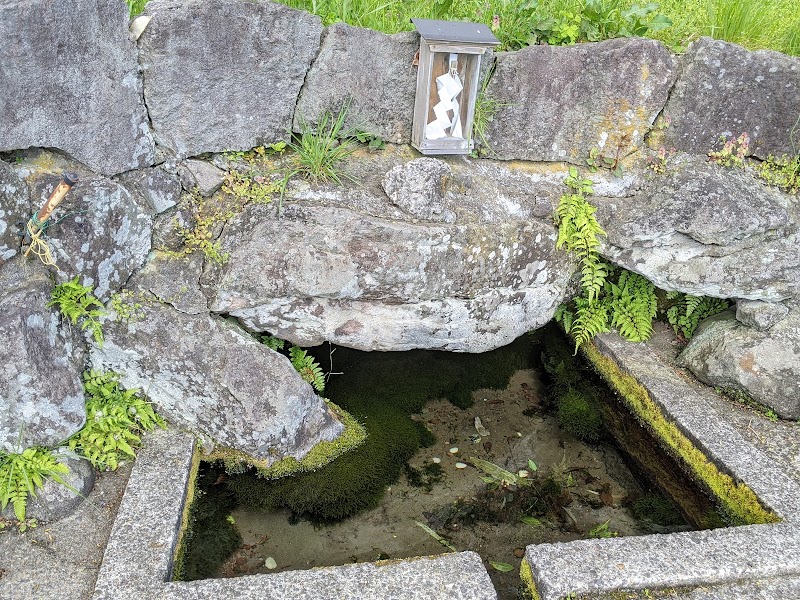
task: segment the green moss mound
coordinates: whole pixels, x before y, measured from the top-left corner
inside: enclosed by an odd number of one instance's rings
[[[560,427],[582,441],[591,442],[598,442],[604,435],[604,427],[602,417],[591,397],[581,390],[573,388],[558,398],[558,407],[557,416]]]
[[[467,409],[472,403],[472,391],[483,388],[504,389],[513,372],[530,366],[536,339],[527,335],[506,347],[484,354],[459,354],[422,350],[398,353],[363,352],[342,348],[335,348],[331,369],[327,347],[316,349],[315,353],[324,370],[343,373],[330,377],[325,394],[363,425],[367,432],[367,438],[363,445],[345,454],[319,470],[271,480],[257,477],[254,470],[229,477],[226,484],[240,503],[265,509],[289,508],[296,516],[316,522],[334,522],[376,506],[387,487],[398,480],[408,461],[419,448],[431,445],[434,441],[433,435],[421,424],[411,419],[430,399],[447,398],[456,406]]]

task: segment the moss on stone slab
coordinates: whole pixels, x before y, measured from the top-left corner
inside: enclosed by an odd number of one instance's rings
[[[531,568],[526,558],[523,558],[520,567],[520,578],[524,585],[522,592],[524,598],[532,600],[540,600],[540,597],[537,591]]]
[[[188,541],[191,537],[192,512],[196,494],[196,486],[200,460],[199,454],[195,448],[192,458],[186,494],[182,511],[181,523],[178,540],[173,557],[172,576],[172,580],[179,581],[184,580],[184,574],[186,566],[186,557]]]
[[[251,466],[256,468],[259,476],[266,479],[275,479],[298,473],[313,471],[326,465],[338,457],[358,447],[366,441],[367,433],[363,426],[350,414],[329,400],[324,401],[344,426],[343,432],[333,440],[318,442],[304,457],[299,460],[293,457],[286,457],[274,462],[263,459],[258,459],[240,451],[229,448],[216,448],[209,455],[206,460],[211,461],[222,461],[229,472],[243,472]]]
[[[668,420],[643,386],[632,376],[623,372],[614,360],[603,355],[591,342],[581,347],[582,353],[596,370],[619,395],[626,406],[647,429],[660,441],[664,448],[680,461],[695,480],[707,489],[719,503],[721,509],[733,525],[771,523],[780,521],[779,517],[763,507],[755,493],[742,482],[737,483],[731,476],[724,473],[689,440],[672,421]]]

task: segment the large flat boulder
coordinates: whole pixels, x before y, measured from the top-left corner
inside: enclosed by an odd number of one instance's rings
[[[749,51],[735,44],[708,38],[703,38],[691,44],[680,60],[679,76],[664,112],[671,119],[671,124],[664,132],[666,146],[693,153],[704,154],[721,147],[720,137],[734,138],[745,132],[751,137],[749,153],[763,159],[770,154],[796,154],[800,141],[800,132],[795,131],[793,144],[790,135],[800,113],[800,58],[787,56],[771,50]]]
[[[120,372],[123,386],[143,390],[161,415],[170,422],[220,446],[237,450],[263,462],[268,466],[279,459],[290,457],[300,459],[319,442],[334,440],[343,430],[343,426],[328,407],[300,377],[286,358],[256,341],[233,324],[207,314],[189,315],[154,299],[142,303],[133,320],[107,320],[104,324],[105,342],[102,348],[92,347],[91,361],[95,368]]]
[[[667,48],[657,41],[631,38],[560,47],[543,45],[531,46],[518,51],[497,54],[496,69],[485,93],[488,97],[498,102],[500,107],[486,130],[491,155],[501,159],[521,159],[533,161],[564,161],[584,165],[592,148],[598,147],[604,156],[612,158],[625,156],[641,145],[645,135],[664,106],[674,78],[674,61]]]
[[[406,143],[410,142],[416,87],[417,69],[412,63],[419,46],[419,37],[414,31],[388,35],[377,31],[355,27],[342,23],[336,23],[325,29],[319,53],[307,76],[295,115],[294,128],[299,131],[301,118],[314,126],[326,110],[336,116],[343,105],[348,107],[345,129],[358,129],[392,143]]]
[[[0,54],[3,58],[0,78],[0,151],[40,147],[59,148],[98,172],[108,175],[152,164],[154,157],[154,146],[142,97],[142,84],[137,61],[136,49],[128,35],[128,7],[123,0],[98,0],[65,4],[48,0],[4,0],[0,5]]]
[[[460,224],[413,223],[376,217],[343,207],[290,205],[280,220],[264,207],[251,207],[226,226],[220,238],[223,250],[231,254],[227,264],[206,270],[205,282],[211,311],[236,316],[252,329],[267,331],[300,345],[317,345],[326,340],[364,350],[403,350],[419,348],[483,352],[509,343],[523,333],[546,323],[566,294],[574,263],[562,252],[555,250],[555,232],[551,223],[518,219],[504,222]]]
[[[788,196],[764,185],[745,170],[724,168],[707,162],[704,158],[683,155],[670,164],[668,174],[643,178],[641,189],[629,198],[591,198],[598,207],[597,218],[609,236],[601,239],[601,253],[615,263],[645,276],[662,289],[716,297],[774,301],[800,297],[800,263],[797,258],[799,212]]]
[[[800,418],[800,312],[794,311],[766,331],[748,327],[737,321],[731,310],[706,321],[700,326],[687,347],[678,358],[679,364],[688,368],[704,383],[734,392],[741,392],[765,406],[772,408],[780,417],[795,420]]]
[[[145,7],[152,19],[139,39],[140,61],[144,76],[144,91],[156,141],[182,158],[208,152],[249,149],[260,144],[286,139],[290,132],[297,98],[310,64],[319,49],[322,26],[319,17],[275,3],[244,0],[154,0]]]
[[[81,375],[84,369],[85,351],[82,336],[78,328],[63,323],[56,309],[46,308],[46,303],[51,299],[52,283],[43,267],[36,261],[30,263],[18,258],[0,267],[0,340],[0,362],[3,366],[0,376],[0,451],[18,452],[30,446],[55,446],[79,430],[85,422],[84,396]]]

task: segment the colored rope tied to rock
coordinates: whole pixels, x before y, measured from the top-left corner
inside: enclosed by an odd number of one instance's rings
[[[23,245],[28,244],[28,248],[24,255],[26,257],[32,252],[41,260],[44,265],[51,266],[55,264],[50,248],[44,238],[48,227],[54,224],[49,222],[50,215],[78,180],[78,176],[73,173],[64,172],[60,181],[40,210],[32,215],[26,225],[26,230],[24,234]]]
[[[32,252],[38,257],[45,266],[54,266],[55,262],[48,244],[43,238],[48,224],[47,220],[43,223],[38,220],[35,212],[26,225],[27,231],[26,238],[30,243],[29,247],[25,254],[26,258]]]

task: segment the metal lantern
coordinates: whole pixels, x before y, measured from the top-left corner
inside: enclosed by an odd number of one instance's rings
[[[412,19],[421,37],[418,65],[418,73],[412,135],[412,145],[425,155],[448,154],[467,154],[472,150],[471,132],[477,94],[480,87],[480,72],[481,58],[487,49],[500,43],[487,25],[480,24],[419,19]]]

